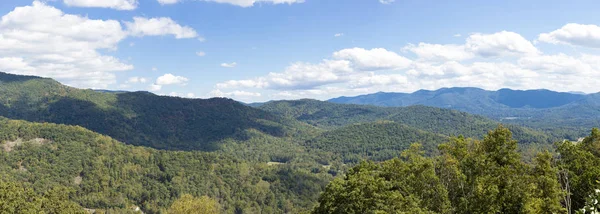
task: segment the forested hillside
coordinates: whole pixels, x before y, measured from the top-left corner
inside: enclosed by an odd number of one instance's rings
[[[307,100],[279,101],[272,101],[259,106],[259,108],[272,113],[286,117],[296,119],[324,129],[333,129],[356,123],[372,122],[384,120],[392,121],[403,124],[434,133],[449,136],[453,136],[463,135],[467,137],[481,138],[487,131],[492,129],[499,125],[499,123],[483,117],[453,110],[422,106],[398,107],[380,107],[365,105],[339,104],[314,100]],[[559,138],[550,138],[545,134],[529,129],[517,126],[509,126],[512,131],[515,132],[515,138],[523,143],[551,143]]]
[[[283,212],[294,213],[311,208],[318,194],[332,176],[325,172],[309,171],[292,164],[270,165],[264,163],[243,161],[224,154],[201,152],[162,151],[144,147],[128,146],[110,138],[87,130],[81,127],[0,119],[0,141],[3,148],[0,152],[0,172],[1,176],[0,198],[13,197],[15,188],[28,192],[29,196],[16,198],[15,200],[31,200],[32,198],[57,197],[66,209],[85,208],[113,211],[119,213],[129,211],[131,207],[140,206],[145,213],[158,213],[166,211],[175,200],[185,194],[190,194],[197,197],[206,196],[219,202],[219,209],[226,213],[279,213]],[[33,204],[31,210],[42,210],[50,212],[44,205]],[[7,205],[0,202],[0,210],[7,211]],[[308,160],[304,165],[311,165]]]
[[[400,154],[414,143],[420,143],[424,160],[436,159],[445,153],[437,147],[458,135],[481,140],[488,131],[496,128],[501,124],[487,118],[453,110],[425,106],[387,107],[341,104],[312,100],[274,101],[251,107],[230,99],[188,99],[155,95],[148,92],[102,92],[72,88],[46,78],[12,75],[0,73],[0,174],[0,198],[10,199],[11,203],[0,204],[0,211],[22,210],[51,213],[80,212],[83,208],[110,213],[134,213],[136,208],[147,213],[188,213],[192,210],[202,209],[225,213],[291,213],[310,212],[317,204],[319,195],[333,178],[353,175],[350,167],[366,165],[361,161],[386,161],[396,158],[405,158]],[[559,139],[531,129],[508,124],[519,144],[514,146],[523,154],[518,159],[526,166],[535,161],[534,157],[540,150],[553,149],[551,144]],[[13,191],[26,197],[11,195]]]
[[[408,148],[411,144],[419,142],[424,145],[424,149],[428,155],[432,155],[436,153],[437,145],[447,141],[448,137],[443,135],[435,134],[397,123],[389,121],[374,122],[352,125],[327,132],[317,137],[306,142],[307,147],[321,150],[332,154],[331,156],[341,156],[343,163],[356,163],[366,159],[377,161],[382,161],[391,159],[399,156],[400,152]]]
[[[415,105],[421,105],[452,109],[485,116],[503,123],[515,124],[540,130],[560,138],[575,140],[586,135],[590,127],[600,127],[600,93],[590,94],[579,94],[541,90],[529,90],[523,91],[519,90],[503,89],[496,91],[488,91],[477,88],[443,88],[435,91],[421,90],[411,93],[387,93],[383,92],[352,97],[342,97],[330,99],[329,102],[348,104],[359,104],[380,106],[397,107]]]
[[[568,213],[596,213],[600,196],[600,131],[594,129],[591,134],[580,143],[566,141],[558,144],[558,157],[548,152],[537,153],[533,164],[528,164],[521,161],[520,154],[517,150],[517,142],[513,140],[509,130],[501,126],[491,132],[481,141],[459,137],[439,146],[440,156],[432,158],[423,156],[422,146],[416,143],[403,153],[401,157],[379,163],[363,162],[348,171],[346,175],[331,182],[319,199],[319,204],[312,213]]]
[[[15,75],[0,73],[0,116],[31,121],[78,125],[109,136],[129,144],[146,146],[161,149],[198,150],[214,150],[218,141],[235,136],[243,139],[243,130],[254,129],[273,136],[281,137],[296,134],[302,130],[311,128],[264,111],[243,105],[233,100],[221,98],[205,99],[186,99],[174,97],[159,96],[146,92],[116,93],[106,93],[79,89],[65,86],[51,79]]]

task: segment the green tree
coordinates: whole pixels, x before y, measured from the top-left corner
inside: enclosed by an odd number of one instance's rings
[[[220,205],[216,200],[212,199],[207,196],[203,196],[199,198],[193,196],[188,194],[184,194],[178,199],[173,203],[169,209],[168,213],[173,214],[216,214],[220,213]]]

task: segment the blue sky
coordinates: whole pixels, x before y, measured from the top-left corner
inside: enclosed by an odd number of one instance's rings
[[[311,0],[65,0],[43,1],[14,0],[0,2],[0,71],[49,77],[75,87],[120,90],[146,90],[163,95],[202,98],[217,96],[229,97],[246,102],[306,98],[326,99],[338,96],[388,91],[410,92],[420,89],[435,89],[443,87],[470,86],[494,90],[501,88],[527,89],[546,88],[559,91],[582,91],[590,93],[600,91],[596,79],[600,77],[600,24],[599,5],[596,1],[452,1]]]

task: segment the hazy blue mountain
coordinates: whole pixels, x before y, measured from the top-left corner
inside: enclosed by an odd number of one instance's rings
[[[329,102],[348,104],[364,104],[382,106],[398,106],[423,105],[464,110],[468,111],[473,109],[488,108],[531,108],[538,109],[559,107],[585,99],[588,95],[562,92],[557,92],[543,89],[537,90],[523,90],[501,89],[497,91],[489,91],[477,88],[465,87],[467,88],[442,88],[434,91],[426,90],[421,90],[411,93],[391,93],[381,92],[373,94],[362,95],[354,97],[341,97],[328,100]]]
[[[271,101],[266,103],[258,108],[286,118],[299,120],[320,128],[331,130],[350,125],[363,123],[367,123],[381,121],[391,121],[419,129],[424,131],[447,136],[456,135],[463,135],[469,137],[479,138],[495,127],[497,127],[500,123],[481,116],[454,110],[425,106],[421,105],[405,107],[381,107],[368,105],[338,104],[329,102],[307,99],[295,100]],[[516,138],[522,143],[545,142],[553,141],[543,134],[527,128],[512,125],[509,127],[514,133]]]
[[[352,97],[341,97],[332,99],[328,102],[350,104],[356,104],[394,107],[416,105],[421,105],[453,109],[481,115],[503,122],[526,126],[556,133],[557,128],[562,132],[561,136],[571,139],[586,135],[589,128],[600,125],[600,93],[589,94],[558,92],[543,89],[535,90],[521,90],[501,89],[497,91],[489,91],[477,88],[443,88],[436,91],[420,90],[413,93],[387,93],[383,92]]]

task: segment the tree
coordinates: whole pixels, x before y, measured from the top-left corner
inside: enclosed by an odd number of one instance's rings
[[[169,209],[168,213],[173,214],[192,214],[190,213],[199,214],[216,214],[220,213],[220,205],[216,200],[212,199],[207,196],[203,196],[199,198],[193,196],[188,194],[184,194],[178,199],[174,202]]]

